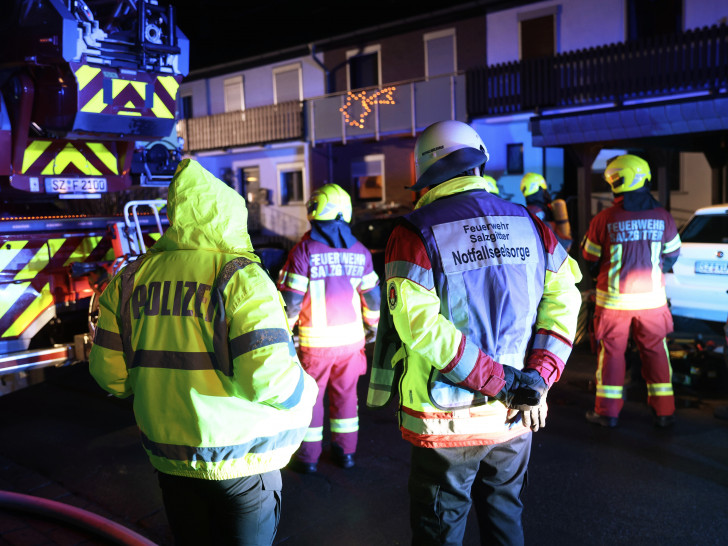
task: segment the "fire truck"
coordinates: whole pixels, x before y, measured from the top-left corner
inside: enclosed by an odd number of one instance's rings
[[[166,228],[166,189],[181,157],[181,145],[176,136],[176,104],[179,85],[188,72],[189,42],[175,23],[174,7],[152,0],[13,0],[11,12],[3,14],[0,30],[0,377],[87,360],[93,326],[94,304],[108,279],[126,263],[145,251]]]

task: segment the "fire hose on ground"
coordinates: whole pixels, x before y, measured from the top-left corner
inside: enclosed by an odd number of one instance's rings
[[[0,491],[0,508],[22,511],[62,521],[95,534],[112,543],[127,546],[157,546],[155,543],[123,526],[86,510],[51,500],[7,491]]]

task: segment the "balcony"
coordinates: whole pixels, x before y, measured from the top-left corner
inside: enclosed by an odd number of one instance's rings
[[[560,54],[556,56],[477,68],[466,71],[468,114],[471,118],[514,114],[524,112],[540,112],[547,108],[574,108],[604,104],[620,106],[639,101],[724,92],[728,83],[728,27],[724,24],[649,40],[621,43]]]
[[[303,140],[302,103],[296,100],[273,105],[251,108],[241,111],[178,120],[177,134],[184,139],[184,153],[194,153],[203,151],[227,149],[288,140]]]
[[[378,139],[383,135],[412,134],[441,119],[456,119],[467,122],[465,74],[455,74],[434,78],[394,83],[378,88],[359,89],[349,92],[332,94],[307,100],[306,113],[308,132],[307,138],[314,144],[324,142],[339,142],[345,144],[349,139]]]

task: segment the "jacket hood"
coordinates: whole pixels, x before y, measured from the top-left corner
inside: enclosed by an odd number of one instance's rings
[[[162,237],[150,248],[150,252],[172,250],[209,250],[224,253],[239,254],[245,252],[253,253],[253,248],[247,229],[247,210],[244,198],[201,166],[198,162],[190,159],[184,159],[179,164],[169,188],[167,203],[167,214],[170,225]]]

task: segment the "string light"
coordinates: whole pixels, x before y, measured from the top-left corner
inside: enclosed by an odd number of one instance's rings
[[[365,120],[370,113],[374,104],[382,105],[397,104],[392,93],[397,90],[395,85],[375,91],[372,95],[368,95],[366,90],[355,93],[351,91],[348,92],[345,105],[339,109],[343,114],[345,122],[350,126],[355,126],[364,130]],[[358,120],[353,118],[349,111],[353,103],[359,103],[362,110]]]

